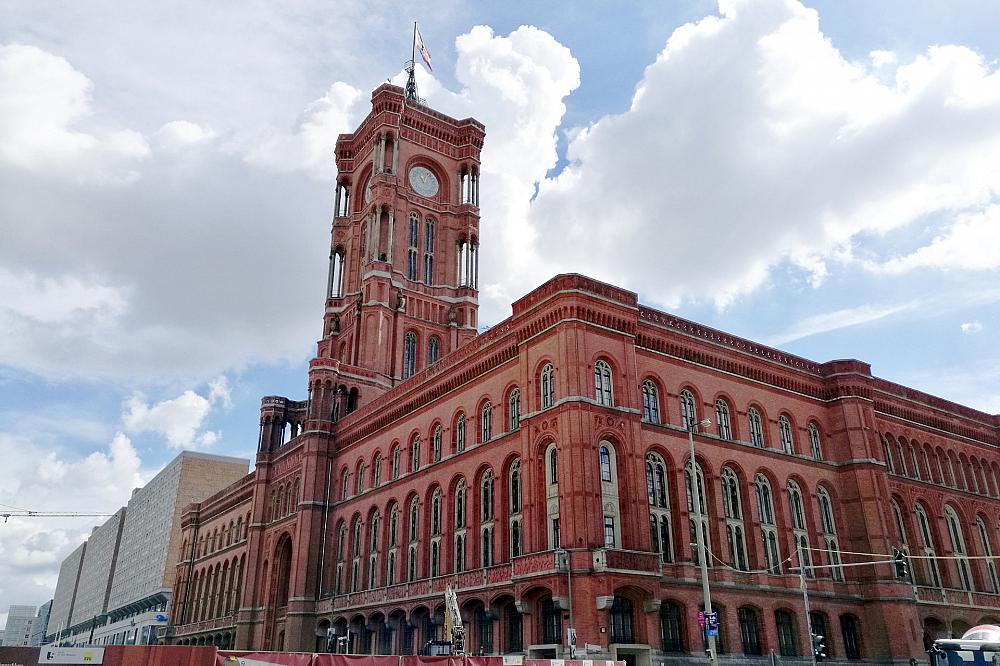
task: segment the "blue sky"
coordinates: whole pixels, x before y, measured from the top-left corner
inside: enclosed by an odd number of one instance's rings
[[[320,331],[336,136],[362,119],[370,90],[388,78],[398,81],[415,17],[434,60],[434,76],[420,70],[421,94],[447,114],[479,117],[488,127],[483,184],[482,322],[490,325],[508,315],[509,303],[556,272],[578,271],[635,289],[644,303],[820,361],[853,356],[871,363],[876,374],[993,413],[1000,412],[1000,353],[995,342],[1000,310],[1000,74],[1000,6],[991,2],[759,2],[436,3],[434,15],[408,16],[389,3],[301,3],[292,14],[267,3],[7,3],[0,27],[0,239],[0,391],[1,503],[35,510],[113,510],[183,447],[252,458],[261,395],[304,397],[305,367]],[[95,521],[11,521],[0,529],[0,604],[45,602],[63,556],[83,539]]]

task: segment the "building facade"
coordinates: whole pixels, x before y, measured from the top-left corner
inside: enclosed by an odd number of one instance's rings
[[[156,628],[165,626],[180,546],[180,519],[183,508],[192,502],[202,499],[238,481],[248,473],[249,460],[185,451],[180,454],[143,487],[134,490],[128,504],[91,532],[91,537],[63,562],[53,601],[47,642],[68,645],[93,644],[147,644],[155,642]]]
[[[575,629],[578,651],[644,665],[702,655],[703,637],[696,619],[702,597],[695,530],[705,538],[722,659],[805,658],[812,651],[796,567],[805,567],[813,632],[824,635],[831,659],[905,663],[923,657],[927,641],[1000,616],[1000,584],[991,552],[1000,535],[1000,419],[876,377],[862,360],[810,361],[643,306],[634,293],[578,275],[559,275],[514,303],[511,318],[476,336],[479,162],[485,128],[474,120],[455,120],[404,98],[403,90],[384,84],[372,94],[372,111],[354,134],[340,136],[324,335],[310,364],[307,401],[264,397],[256,469],[242,481],[186,510],[167,642],[255,649],[323,650],[330,629],[351,653],[416,653],[429,640],[442,638],[444,590],[457,589],[471,653],[568,656],[567,629]],[[847,566],[861,561],[885,561],[895,548],[908,554],[913,580],[898,578],[889,564]]]
[[[33,625],[30,646],[39,646],[45,643],[52,604],[52,600],[41,605],[38,609]]]
[[[7,619],[4,630],[0,636],[1,640],[0,645],[9,646],[30,646],[37,607],[26,605],[10,605],[8,611]]]

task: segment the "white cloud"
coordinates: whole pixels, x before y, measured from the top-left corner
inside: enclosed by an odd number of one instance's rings
[[[143,395],[138,393],[126,400],[123,406],[122,421],[126,432],[138,434],[149,432],[161,434],[172,448],[207,448],[219,441],[219,433],[215,431],[201,431],[202,426],[217,401],[228,407],[232,404],[227,380],[223,375],[210,382],[208,397],[204,397],[191,390],[184,391],[180,396],[153,404],[148,403]]]
[[[677,28],[654,63],[647,66],[628,111],[604,117],[575,134],[568,146],[569,167],[541,183],[530,217],[547,260],[545,271],[577,269],[638,290],[653,302],[674,303],[683,297],[708,298],[722,305],[763,285],[773,266],[786,261],[802,267],[818,282],[860,233],[886,233],[934,212],[982,206],[1000,191],[1000,76],[973,51],[959,46],[934,47],[911,62],[900,64],[888,81],[867,66],[847,61],[820,31],[817,13],[792,0],[727,0],[720,3],[721,15]],[[876,56],[880,67],[889,63],[887,54]]]
[[[92,83],[64,59],[32,46],[18,44],[0,45],[0,161],[32,171],[56,172],[82,180],[108,184],[119,184],[134,181],[138,176],[132,165],[149,155],[149,146],[139,133],[129,130],[116,130],[97,135],[80,131],[74,126],[91,113],[90,102]]]
[[[994,204],[984,209],[960,214],[953,224],[928,244],[905,256],[893,258],[880,265],[871,266],[876,270],[894,274],[925,268],[944,270],[987,270],[1000,268],[1000,205]]]
[[[158,142],[159,147],[169,151],[175,151],[209,142],[216,138],[215,132],[210,128],[201,126],[189,121],[178,120],[169,122],[163,125],[154,135]]]
[[[960,330],[965,334],[972,335],[981,332],[983,329],[983,324],[977,320],[972,320],[974,321],[965,322],[960,325]]]
[[[144,484],[152,474],[142,468],[141,460],[128,438],[119,432],[104,450],[93,451],[81,457],[58,453],[30,436],[0,431],[0,448],[4,453],[4,463],[0,468],[0,503],[38,511],[75,511],[112,513],[127,502],[133,489]],[[42,603],[52,596],[61,560],[88,536],[92,527],[103,522],[107,518],[21,518],[13,517],[0,528],[0,597],[12,603]]]
[[[768,338],[767,345],[778,346],[810,336],[859,325],[873,322],[903,312],[912,311],[918,304],[914,302],[886,305],[866,305],[813,315],[802,320],[783,331]]]

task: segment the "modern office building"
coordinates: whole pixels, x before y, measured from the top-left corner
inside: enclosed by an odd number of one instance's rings
[[[30,645],[35,646],[39,646],[45,643],[52,604],[52,600],[41,605],[38,609],[32,630],[32,636]]]
[[[696,619],[703,598],[697,533],[704,536],[721,660],[745,663],[774,653],[787,661],[806,660],[811,651],[810,631],[824,635],[831,660],[907,664],[924,657],[928,640],[1000,618],[1000,582],[991,555],[1000,538],[1000,418],[877,377],[859,360],[810,361],[640,304],[636,294],[577,274],[559,275],[515,302],[511,317],[477,336],[480,122],[449,118],[386,84],[372,94],[372,111],[353,134],[341,135],[335,150],[338,170],[322,337],[309,367],[306,401],[273,396],[262,399],[256,471],[231,487],[188,508],[186,513],[167,642],[288,650],[323,649],[330,629],[355,653],[413,653],[443,633],[445,587],[457,590],[470,653],[567,657],[569,627],[588,658],[620,658],[640,666],[703,657],[704,635]],[[912,579],[901,579],[886,561],[895,548],[911,556]],[[812,607],[807,621],[797,568],[804,567]]]
[[[192,502],[200,500],[242,479],[248,472],[249,460],[185,451],[180,454],[143,487],[135,489],[127,505],[93,531],[89,539],[63,563],[54,599],[47,641],[67,645],[98,644],[147,644],[155,642],[156,627],[165,626],[180,544],[180,519],[183,508]]]
[[[22,605],[11,605],[8,610],[8,614],[5,627],[2,636],[2,646],[30,646],[37,608],[36,606]]]

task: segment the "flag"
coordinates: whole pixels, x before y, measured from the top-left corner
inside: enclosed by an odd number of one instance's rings
[[[424,44],[418,29],[415,28],[415,48],[420,54],[429,71],[433,71],[431,63],[431,56],[428,50]]]

